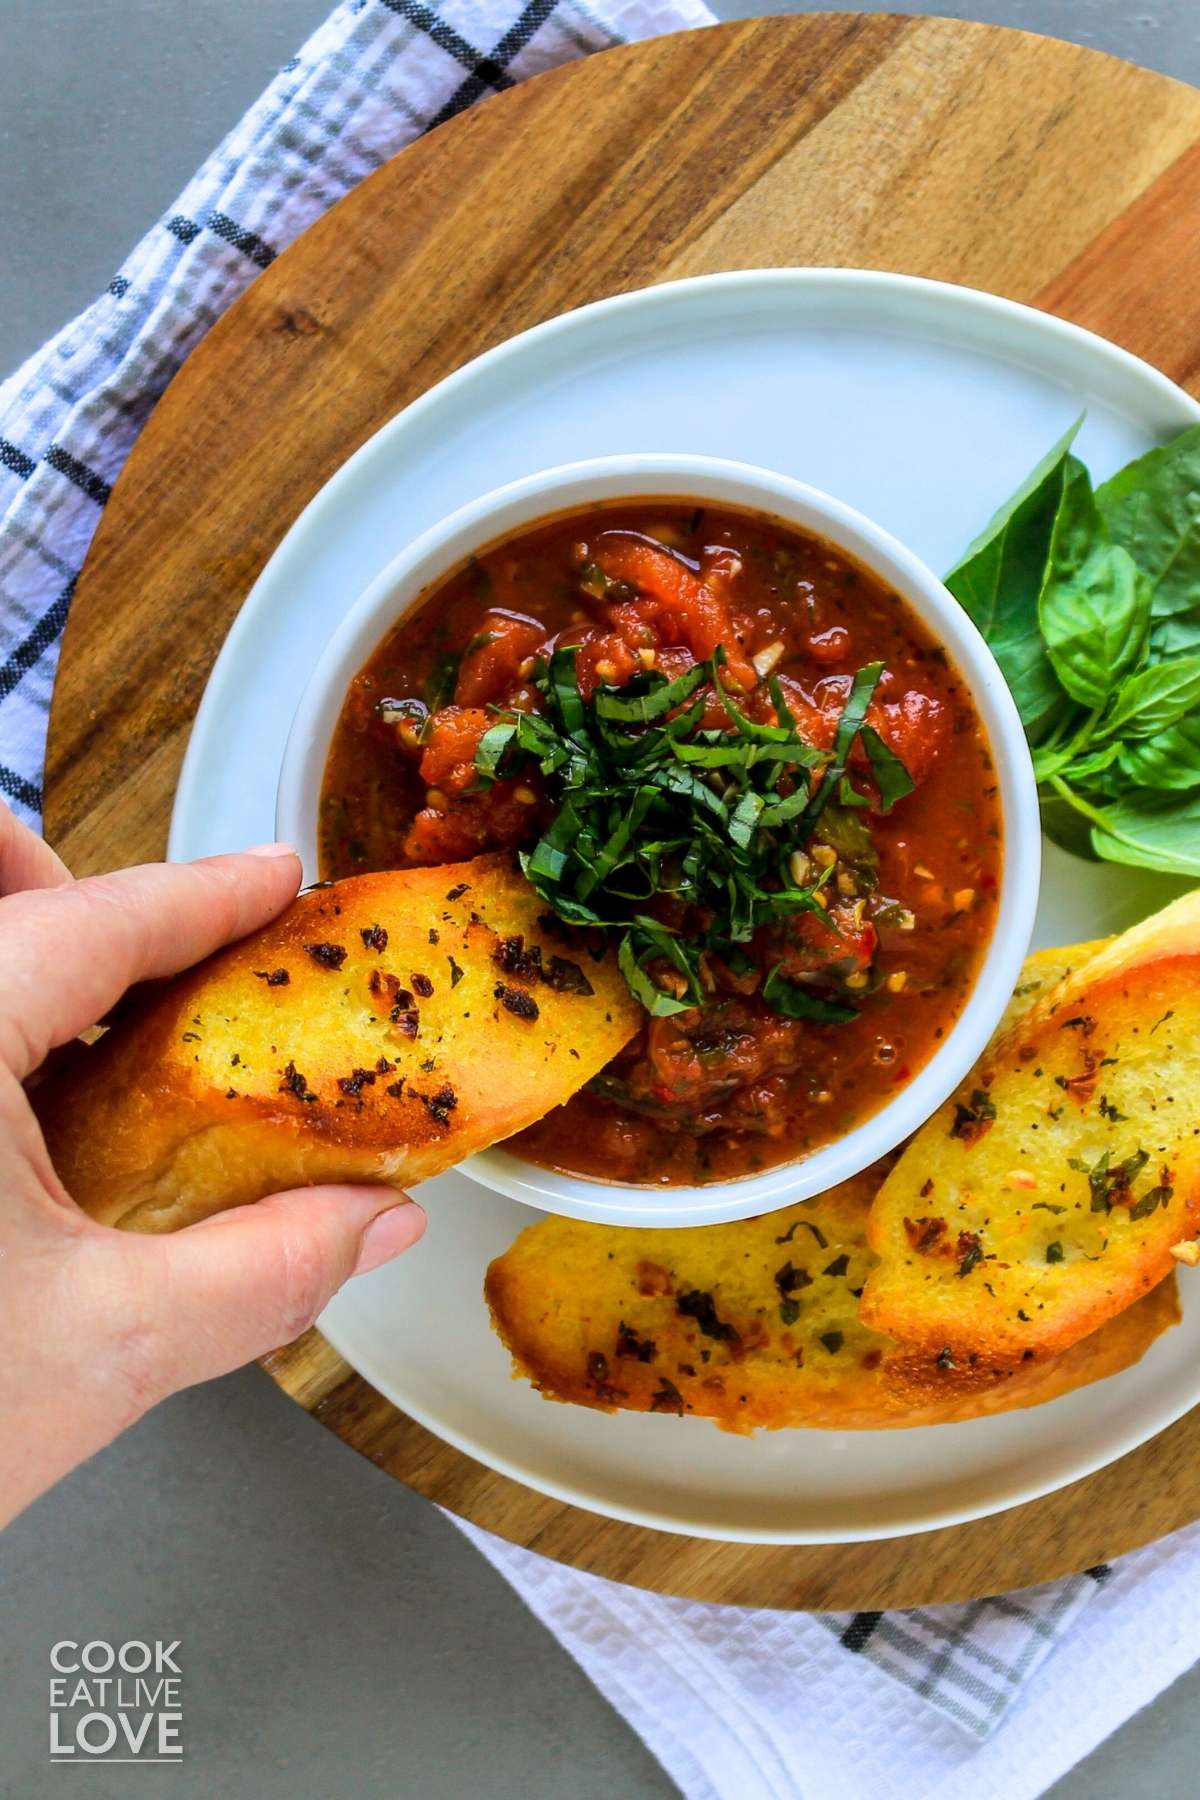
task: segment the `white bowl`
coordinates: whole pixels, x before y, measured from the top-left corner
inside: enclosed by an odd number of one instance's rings
[[[276,833],[299,847],[309,879],[316,879],[319,793],[332,735],[349,684],[389,629],[471,553],[549,515],[612,498],[685,498],[759,511],[826,539],[895,590],[945,648],[970,690],[989,739],[999,780],[1005,860],[994,932],[971,994],[948,1038],[909,1084],[855,1129],[797,1162],[744,1178],[697,1187],[653,1188],[595,1181],[547,1171],[499,1146],[471,1157],[463,1171],[490,1188],[543,1210],[600,1222],[637,1226],[689,1226],[745,1218],[811,1197],[858,1172],[903,1141],[948,1096],[978,1058],[1012,993],[1031,935],[1039,887],[1040,833],[1036,786],[1022,725],[1000,670],[975,626],[938,578],[896,539],[856,510],[800,481],[743,463],[681,454],[631,454],[563,465],[508,484],[466,505],[421,535],[376,578],[346,613],[314,671],[297,709],[285,750],[277,799]]]

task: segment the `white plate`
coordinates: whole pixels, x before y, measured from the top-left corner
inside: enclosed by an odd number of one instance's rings
[[[1094,336],[1011,302],[913,278],[851,271],[753,271],[665,285],[579,310],[497,348],[434,388],[362,447],[297,520],[256,583],[229,635],[199,711],[177,796],[169,851],[188,858],[270,837],[280,759],[292,714],[321,648],[346,608],[409,539],[463,502],[504,481],[562,461],[630,450],[694,451],[755,461],[841,496],[895,533],[935,569],[943,569],[1067,425],[1087,407],[1077,449],[1098,478],[1200,417],[1200,407],[1161,375]],[[916,1532],[990,1513],[1077,1480],[1160,1431],[1200,1399],[1200,1297],[1188,1282],[1184,1324],[1161,1339],[1135,1369],[1037,1409],[953,1426],[872,1433],[790,1432],[735,1439],[698,1420],[600,1414],[548,1404],[510,1376],[508,1357],[490,1331],[479,1291],[486,1265],[536,1214],[453,1173],[422,1187],[431,1227],[422,1245],[399,1262],[347,1286],[320,1321],[335,1347],[396,1405],[472,1456],[542,1491],[610,1516],[703,1536],[770,1542],[836,1542]],[[1155,876],[1082,863],[1047,845],[1037,942],[1064,943],[1111,931],[1159,905],[1180,886]]]

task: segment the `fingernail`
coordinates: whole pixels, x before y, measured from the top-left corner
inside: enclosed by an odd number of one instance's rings
[[[424,1216],[419,1207],[405,1201],[377,1215],[367,1226],[360,1242],[359,1254],[352,1273],[356,1275],[375,1269],[410,1247],[420,1236],[424,1227]]]
[[[289,856],[296,857],[299,853],[296,846],[290,843],[282,842],[275,842],[249,847],[242,853],[246,855],[268,858]]]

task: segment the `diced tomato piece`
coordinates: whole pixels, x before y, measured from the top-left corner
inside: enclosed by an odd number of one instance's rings
[[[845,661],[849,659],[851,642],[849,633],[844,626],[834,625],[824,630],[811,633],[806,637],[805,646],[809,657],[816,663],[827,665]]]
[[[449,705],[434,715],[429,736],[420,764],[420,774],[428,787],[439,789],[450,795],[461,794],[475,784],[474,755],[481,739],[494,720],[483,708],[463,708]]]
[[[950,711],[943,701],[912,688],[896,699],[873,699],[865,718],[903,763],[914,783],[919,783],[931,771],[951,732]],[[809,691],[787,675],[780,678],[780,684],[802,738],[820,750],[832,749],[839,719],[850,691],[852,679],[849,675],[822,676]],[[856,743],[852,759],[855,768],[866,767],[865,751]]]
[[[656,648],[660,642],[660,634],[644,615],[642,602],[633,601],[608,604],[606,615],[609,628],[623,638],[634,652],[643,648]]]
[[[825,973],[843,976],[869,967],[877,945],[877,935],[874,925],[865,921],[856,925],[853,905],[834,904],[828,915],[812,912],[797,913],[769,930],[764,947],[773,961],[778,961],[785,979],[796,980],[806,975]]]
[[[501,611],[488,611],[476,634],[479,644],[462,657],[455,692],[455,703],[461,707],[479,707],[499,700],[518,678],[520,666],[543,646],[547,636],[544,626],[531,618]]]
[[[930,773],[949,739],[952,727],[949,709],[944,702],[917,689],[912,689],[895,701],[874,702],[868,710],[867,719],[888,746],[902,762],[914,783],[918,783]]]
[[[524,784],[509,781],[495,783],[491,788],[450,801],[445,810],[427,806],[415,815],[402,848],[408,862],[431,864],[459,860],[492,849],[507,848],[531,839],[538,829],[538,808],[514,799],[514,789]]]
[[[576,660],[577,682],[581,696],[587,701],[600,685],[623,686],[641,666],[639,660],[622,635],[588,632],[581,643]]]
[[[802,740],[820,750],[832,749],[838,719],[844,706],[850,683],[850,677],[826,677],[817,682],[811,691],[801,686],[795,679],[785,675],[779,678],[780,687]]]
[[[664,643],[683,643],[699,660],[711,656],[719,644],[724,646],[730,683],[748,692],[757,680],[756,673],[737,640],[727,604],[714,581],[702,575],[681,558],[661,546],[632,534],[606,531],[595,541],[595,559],[609,580],[625,582],[647,597],[636,605],[637,616],[655,625]]]
[[[794,1065],[805,1034],[803,1025],[780,1016],[753,999],[722,1001],[667,1018],[648,1020],[644,1037],[644,1058],[633,1065],[626,1078],[632,1104],[700,1110],[715,1103],[744,1085]]]
[[[446,813],[430,808],[423,809],[414,816],[403,845],[403,854],[407,862],[432,865],[468,858],[478,853],[484,846],[480,839],[477,820],[469,807],[457,807]]]

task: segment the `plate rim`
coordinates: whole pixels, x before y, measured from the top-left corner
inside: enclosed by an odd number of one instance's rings
[[[688,302],[695,295],[775,295],[895,294],[913,306],[965,315],[1019,341],[1031,333],[1076,355],[1083,352],[1154,398],[1183,424],[1200,422],[1200,403],[1154,366],[1089,329],[1019,301],[960,284],[884,270],[834,267],[744,269],[667,281],[613,295],[552,316],[494,345],[441,379],[367,438],[305,505],[279,541],[243,601],[209,673],[191,729],[173,802],[167,854],[173,860],[186,857],[190,818],[204,806],[200,790],[218,689],[222,686],[281,563],[337,512],[345,489],[430,412],[527,350],[621,313],[637,313]],[[337,1352],[392,1405],[450,1446],[520,1485],[596,1516],[667,1533],[741,1544],[815,1546],[879,1541],[922,1534],[992,1516],[1046,1496],[1095,1474],[1166,1430],[1200,1402],[1200,1376],[1193,1396],[1170,1408],[1145,1431],[1133,1426],[1105,1450],[1081,1458],[1071,1473],[1025,1484],[990,1503],[967,1505],[886,1527],[838,1532],[770,1529],[684,1521],[650,1509],[595,1498],[569,1482],[548,1478],[439,1419],[436,1413],[399,1395],[395,1385],[343,1351],[339,1333],[321,1317],[317,1326]],[[998,347],[996,353],[1012,360],[1012,344]]]

